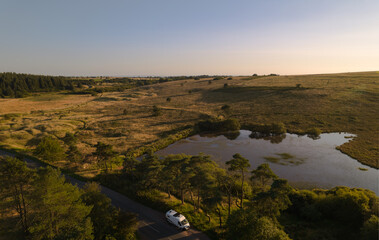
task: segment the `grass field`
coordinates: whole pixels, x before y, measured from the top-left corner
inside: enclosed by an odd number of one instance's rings
[[[284,123],[288,132],[303,134],[315,127],[325,132],[348,132],[358,135],[353,140],[339,147],[339,150],[368,165],[379,168],[378,126],[379,106],[379,72],[374,72],[291,76],[243,77],[224,78],[219,80],[205,79],[196,80],[192,79],[168,82],[131,89],[120,92],[108,92],[98,96],[80,95],[65,95],[54,93],[21,99],[0,99],[0,143],[9,147],[33,149],[39,137],[46,135],[54,135],[60,139],[67,132],[75,133],[79,140],[78,147],[83,154],[90,154],[94,149],[93,145],[100,141],[111,144],[118,152],[125,153],[129,150],[151,143],[188,125],[192,125],[202,119],[213,117],[223,118],[230,117],[238,118],[244,127],[250,124]],[[154,116],[152,110],[154,105],[161,107],[161,116]],[[225,103],[231,107],[226,114],[221,108]]]

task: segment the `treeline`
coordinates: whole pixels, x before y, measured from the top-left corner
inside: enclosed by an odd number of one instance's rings
[[[32,92],[53,91],[63,90],[67,89],[72,90],[74,86],[70,80],[69,82],[67,77],[60,77],[37,75],[24,74],[10,73],[0,73],[0,97],[14,97],[18,98],[26,96]]]
[[[105,174],[99,177],[100,181],[133,197],[144,203],[164,211],[171,207],[163,202],[161,192],[166,192],[168,199],[172,195],[176,196],[182,203],[191,203],[192,209],[185,208],[175,205],[174,207],[183,213],[193,225],[203,231],[213,232],[214,238],[227,239],[314,239],[377,239],[378,213],[378,198],[372,191],[361,189],[353,189],[345,187],[337,187],[330,190],[297,190],[292,188],[285,179],[281,179],[273,173],[268,164],[263,164],[251,171],[249,160],[236,153],[231,160],[226,163],[227,169],[221,168],[207,156],[168,155],[164,159],[150,153],[141,160],[129,157],[124,160],[123,172],[118,174]],[[198,216],[204,216],[207,221]]]
[[[2,237],[8,238],[16,232],[20,232],[15,239],[126,239],[136,239],[135,235],[137,220],[134,214],[123,212],[111,205],[111,200],[100,192],[100,188],[98,184],[94,183],[89,183],[81,190],[67,182],[60,172],[50,167],[45,168],[41,168],[37,170],[29,169],[24,162],[18,159],[9,157],[4,159],[0,159],[0,191],[1,215],[0,220],[2,220],[1,233]]]

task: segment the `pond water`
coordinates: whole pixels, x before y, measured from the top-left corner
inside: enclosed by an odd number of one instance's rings
[[[337,186],[343,186],[365,188],[373,191],[379,196],[379,170],[370,167],[362,164],[347,155],[342,153],[335,148],[351,140],[354,135],[346,133],[333,133],[321,134],[318,139],[313,139],[307,136],[301,136],[294,134],[288,134],[271,139],[257,139],[249,137],[251,132],[246,130],[242,130],[236,135],[204,136],[196,135],[179,141],[155,153],[162,156],[170,154],[177,154],[182,153],[190,155],[195,155],[202,153],[209,155],[224,168],[225,162],[231,159],[235,153],[239,153],[244,157],[250,160],[251,169],[255,169],[259,165],[263,163],[269,163],[271,168],[279,177],[287,179],[291,185],[301,188],[329,188]]]

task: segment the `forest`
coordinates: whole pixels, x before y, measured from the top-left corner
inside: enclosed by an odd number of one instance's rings
[[[1,220],[0,234],[9,239],[103,239],[135,239],[135,233],[138,220],[134,214],[124,212],[111,205],[111,200],[101,192],[98,184],[93,182],[87,183],[82,190],[68,182],[59,170],[48,167],[35,170],[28,168],[24,162],[16,158],[7,157],[0,160],[0,178],[1,184],[0,188]]]

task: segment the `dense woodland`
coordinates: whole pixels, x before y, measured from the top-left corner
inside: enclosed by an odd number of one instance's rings
[[[122,212],[111,205],[111,200],[100,192],[99,184],[93,183],[89,183],[81,190],[67,182],[58,170],[49,167],[36,170],[29,169],[24,162],[18,159],[9,157],[5,159],[0,159],[0,188],[1,220],[0,235],[4,235],[9,239],[103,239],[135,239],[135,233],[137,222],[136,216],[134,214]]]
[[[37,92],[47,92],[69,90],[78,94],[94,94],[109,91],[122,91],[123,89],[171,81],[196,78],[197,80],[209,76],[200,76],[196,77],[182,76],[166,78],[144,78],[142,79],[126,78],[97,79],[100,81],[96,81],[97,77],[91,78],[74,78],[59,76],[32,75],[30,74],[21,74],[9,72],[0,73],[0,98],[10,97],[11,98],[21,98]],[[108,83],[117,84],[117,86],[92,88],[94,86],[100,85],[103,83]],[[91,86],[91,89],[82,90],[83,85]]]
[[[26,96],[31,93],[36,92],[42,92],[55,91],[68,89],[72,90],[74,86],[70,80],[69,82],[67,77],[57,77],[38,75],[23,74],[11,73],[0,73],[0,97],[14,97],[18,98]]]

